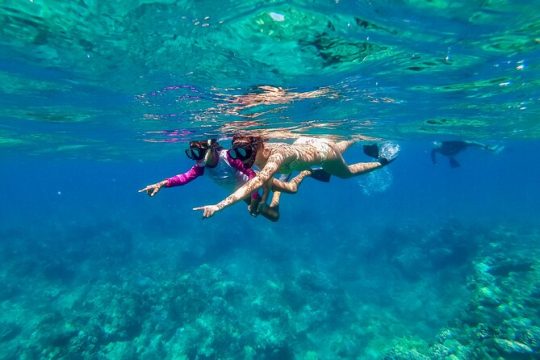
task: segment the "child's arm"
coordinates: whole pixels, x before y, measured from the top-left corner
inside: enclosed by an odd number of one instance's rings
[[[204,167],[198,165],[194,165],[191,169],[186,172],[182,174],[179,174],[154,184],[149,185],[142,189],[137,192],[146,192],[151,197],[156,195],[164,185],[166,187],[171,187],[184,185],[190,182],[204,173]]]

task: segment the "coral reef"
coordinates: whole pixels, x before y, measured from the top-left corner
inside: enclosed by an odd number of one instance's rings
[[[120,223],[100,222],[93,226],[77,224],[42,234],[44,240],[36,244],[34,236],[10,233],[12,240],[0,245],[0,255],[6,264],[0,276],[4,285],[0,291],[0,350],[5,358],[22,358],[215,359],[386,359],[390,360],[459,359],[538,359],[540,351],[540,269],[535,252],[528,244],[538,242],[536,233],[517,235],[503,228],[489,230],[449,223],[437,229],[410,227],[382,229],[360,240],[337,242],[332,252],[314,252],[308,239],[285,245],[270,237],[249,243],[240,241],[236,250],[231,242],[201,241],[200,237],[170,240],[162,239],[157,243],[133,233]],[[520,244],[515,241],[516,236],[527,240]],[[198,261],[188,259],[191,250]],[[275,244],[280,254],[270,250]],[[219,248],[226,250],[218,257]]]

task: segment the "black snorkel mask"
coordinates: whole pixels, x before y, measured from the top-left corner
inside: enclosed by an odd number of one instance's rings
[[[228,151],[230,157],[234,159],[238,159],[242,161],[245,161],[252,157],[254,150],[252,146],[253,145],[246,144],[245,145],[235,146],[229,150]]]
[[[190,147],[185,150],[186,156],[190,159],[195,161],[199,161],[204,159],[208,151],[214,149],[217,143],[216,139],[210,139],[207,141],[194,141],[190,142]]]
[[[242,138],[242,140],[235,142],[233,137],[233,144],[232,148],[228,150],[228,155],[233,159],[237,159],[241,161],[250,168],[252,166],[255,160],[257,149],[259,142],[256,138],[250,137],[246,139]]]

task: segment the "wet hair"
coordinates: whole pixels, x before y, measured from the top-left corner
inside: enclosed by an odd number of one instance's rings
[[[233,135],[232,142],[233,145],[238,142],[241,142],[246,143],[253,146],[256,146],[261,143],[264,142],[264,138],[262,136],[256,135],[250,135],[242,134],[236,133],[238,134]]]
[[[219,144],[215,138],[213,138],[206,140],[202,140],[190,141],[189,144],[190,147],[194,146],[197,147],[210,147],[214,148],[215,147],[219,147]]]
[[[191,147],[195,147],[204,149],[208,149],[215,152],[219,152],[219,151],[223,150],[223,148],[218,142],[216,138],[212,138],[207,140],[194,141],[190,141],[189,145],[190,149]]]

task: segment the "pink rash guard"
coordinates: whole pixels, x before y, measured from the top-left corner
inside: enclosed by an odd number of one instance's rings
[[[254,170],[245,166],[240,159],[232,159],[226,150],[223,149],[219,151],[219,157],[217,165],[214,167],[205,166],[203,162],[197,163],[186,172],[182,174],[179,174],[167,179],[166,187],[182,186],[192,181],[205,173],[206,168],[212,179],[218,183],[225,185],[233,185],[234,188],[237,188],[245,183],[256,175]],[[257,199],[259,196],[258,192],[252,192],[252,199]]]
[[[204,174],[204,167],[196,164],[186,172],[182,174],[179,174],[167,179],[166,187],[171,187],[184,185],[190,182],[196,178]]]

